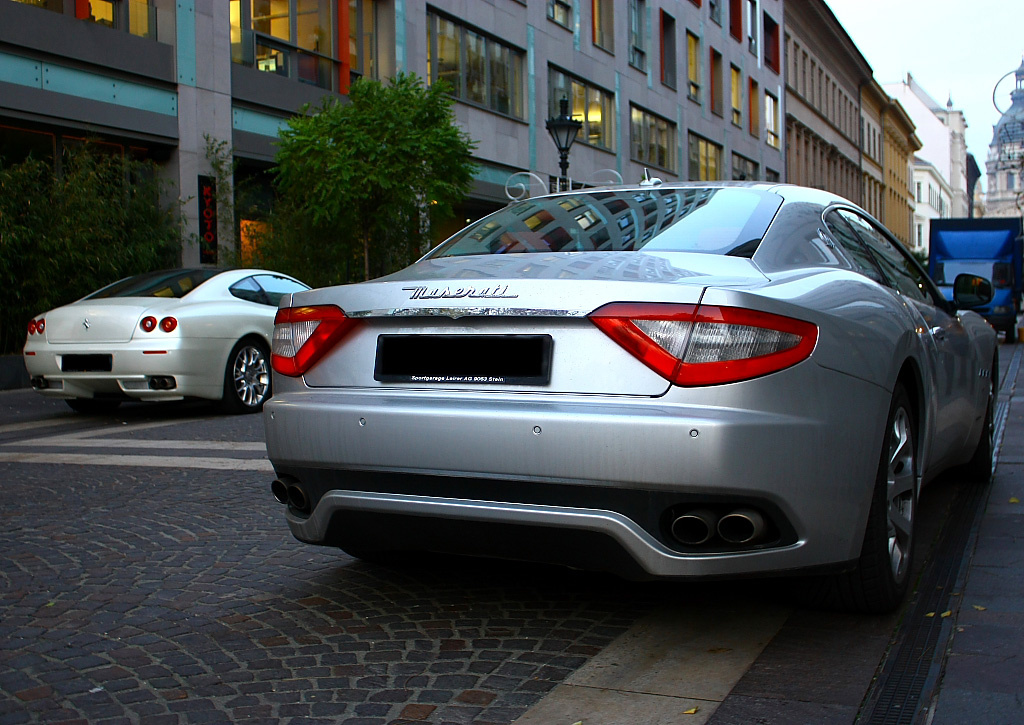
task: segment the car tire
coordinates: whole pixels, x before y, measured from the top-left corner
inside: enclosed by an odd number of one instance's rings
[[[271,386],[270,355],[269,350],[263,341],[253,338],[245,338],[234,346],[227,360],[224,377],[224,388],[221,403],[221,409],[228,414],[241,414],[260,412],[272,393]]]
[[[914,528],[918,497],[917,475],[916,426],[914,410],[902,385],[897,385],[890,406],[862,549],[853,569],[826,578],[818,583],[816,602],[835,609],[868,613],[884,613],[896,609],[903,600],[909,585],[914,545]]]
[[[983,429],[980,439],[970,461],[962,467],[963,475],[970,481],[983,485],[990,483],[992,476],[992,466],[994,453],[995,419],[995,411],[998,387],[998,356],[993,361],[992,371],[989,377],[989,389]]]
[[[1011,324],[1004,328],[1006,339],[1006,343],[1011,344],[1015,344],[1018,340],[1018,333],[1017,329],[1016,324]]]
[[[65,399],[66,404],[74,411],[81,414],[98,415],[107,414],[111,413],[119,407],[122,401],[114,399],[78,398]]]

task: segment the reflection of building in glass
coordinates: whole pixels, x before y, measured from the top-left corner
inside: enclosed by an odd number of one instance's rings
[[[444,279],[475,279],[513,276],[519,278],[548,279],[569,279],[573,278],[609,280],[656,281],[672,281],[697,275],[693,272],[677,268],[664,257],[646,254],[631,254],[626,253],[617,255],[555,254],[505,255],[499,257],[475,256],[445,260],[454,263],[444,266]]]
[[[514,204],[454,236],[431,253],[435,257],[451,257],[556,252],[589,252],[672,251],[749,256],[753,254],[780,202],[777,197],[763,190],[688,186],[682,188],[594,189],[553,197],[543,197]]]

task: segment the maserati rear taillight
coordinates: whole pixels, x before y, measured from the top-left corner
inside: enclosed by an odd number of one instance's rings
[[[594,324],[643,363],[673,384],[689,387],[737,382],[761,376],[787,368],[809,357],[816,343],[818,331],[816,325],[804,321],[749,309],[719,306],[655,303],[612,303],[588,315]]]
[[[293,377],[301,376],[306,372],[357,325],[359,321],[348,318],[341,309],[333,305],[282,308],[276,314],[271,360],[272,367],[278,373]]]

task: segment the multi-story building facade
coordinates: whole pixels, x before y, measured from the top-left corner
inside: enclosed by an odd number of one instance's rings
[[[861,89],[872,82],[872,69],[823,0],[785,3],[786,95],[786,119],[788,180],[794,183],[828,190],[859,203],[862,198],[862,169],[860,147],[860,109]]]
[[[952,217],[951,211],[954,201],[953,191],[943,175],[933,164],[915,155],[913,162],[913,171],[915,199],[912,242],[911,249],[927,255],[931,220]]]
[[[189,230],[200,233],[200,185],[212,175],[211,142],[232,149],[237,175],[259,180],[272,165],[277,131],[307,103],[315,105],[325,96],[343,97],[354,77],[388,78],[399,72],[415,72],[431,83],[443,78],[452,85],[457,121],[476,143],[478,174],[459,223],[507,203],[506,181],[526,171],[544,187],[558,174],[558,155],[545,130],[545,119],[556,115],[562,97],[584,127],[571,151],[570,175],[578,183],[641,178],[644,170],[667,179],[783,179],[786,174],[782,52],[783,0],[327,0],[0,0],[0,154],[15,161],[34,149],[58,163],[64,146],[88,135],[158,162],[182,195]],[[217,261],[186,244],[182,253],[185,264]],[[235,238],[229,222],[221,218],[221,244]]]
[[[785,3],[787,181],[798,184],[824,189],[853,200],[886,224],[903,243],[911,247],[911,216],[914,203],[910,174],[910,159],[921,144],[903,107],[874,79],[871,67],[823,0],[804,0]]]
[[[915,124],[916,134],[923,145],[917,154],[921,161],[920,165],[915,164],[915,186],[918,181],[926,181],[933,169],[942,175],[951,191],[952,200],[944,216],[949,217],[967,217],[969,206],[966,136],[967,123],[962,111],[953,108],[952,98],[943,107],[919,85],[910,73],[902,82],[885,84],[886,91],[901,103]]]
[[[885,197],[882,221],[891,232],[908,248],[913,248],[912,235],[915,200],[913,184],[913,156],[922,144],[916,135],[913,121],[899,102],[893,99],[883,115],[883,162],[885,182]]]

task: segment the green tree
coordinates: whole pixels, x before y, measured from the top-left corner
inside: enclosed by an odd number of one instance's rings
[[[453,206],[466,196],[474,169],[471,155],[475,144],[455,125],[448,88],[442,82],[426,88],[415,74],[400,74],[388,83],[359,78],[351,87],[348,104],[332,98],[290,121],[280,134],[276,181],[279,197],[259,248],[263,264],[292,273],[315,287],[365,279],[399,269],[413,261],[429,243],[429,226],[453,215]]]
[[[15,352],[24,344],[27,321],[49,309],[72,301],[125,276],[175,265],[180,261],[181,233],[179,208],[160,206],[163,186],[152,163],[94,151],[88,143],[64,153],[61,174],[55,174],[51,162],[30,158],[13,166],[0,163],[0,352]]]

